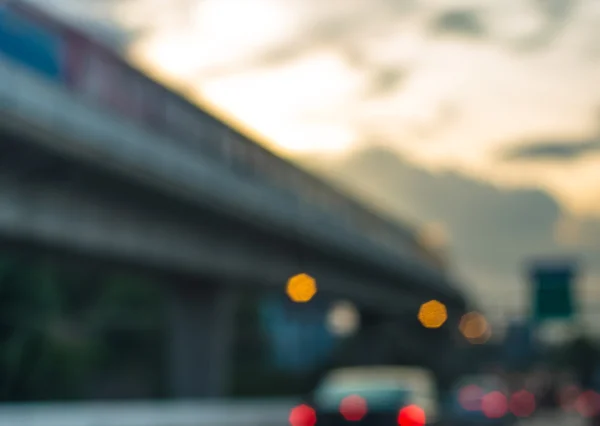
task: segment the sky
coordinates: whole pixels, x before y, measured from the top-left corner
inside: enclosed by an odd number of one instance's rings
[[[52,10],[110,42],[142,68],[174,85],[196,100],[216,106],[227,117],[259,133],[270,148],[301,163],[350,190],[379,209],[420,226],[444,230],[455,269],[495,318],[523,314],[527,307],[526,287],[523,283],[523,260],[530,256],[568,253],[584,259],[587,273],[581,289],[585,303],[600,303],[600,269],[596,266],[600,260],[600,85],[596,84],[600,75],[600,1],[594,0],[272,0],[76,0],[35,0],[39,5]],[[600,311],[590,305],[586,312]]]

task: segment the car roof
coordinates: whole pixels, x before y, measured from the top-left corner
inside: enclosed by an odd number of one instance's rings
[[[340,368],[330,371],[323,379],[321,383],[329,385],[342,385],[346,383],[350,383],[367,381],[384,382],[403,382],[416,380],[429,382],[434,380],[432,372],[422,368],[414,367],[392,366],[362,366],[358,367],[348,367]]]
[[[480,387],[489,388],[502,388],[506,386],[505,381],[500,377],[496,375],[492,374],[481,374],[477,375],[471,375],[462,377],[459,382],[455,383],[454,387],[458,389],[463,387],[467,385],[475,385]]]

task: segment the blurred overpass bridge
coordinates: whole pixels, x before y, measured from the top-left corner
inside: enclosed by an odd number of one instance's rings
[[[410,228],[388,221],[308,173],[269,152],[248,137],[139,72],[95,41],[17,2],[0,8],[0,230],[4,242],[126,262],[179,273],[186,279],[172,290],[171,388],[174,395],[189,396],[220,392],[226,382],[236,290],[242,288],[282,289],[288,277],[303,271],[317,278],[320,292],[355,301],[368,318],[415,316],[419,304],[435,297],[448,305],[451,329],[465,308],[466,301],[430,251]]]

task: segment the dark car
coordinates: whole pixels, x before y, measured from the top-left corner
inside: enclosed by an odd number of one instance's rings
[[[515,424],[517,419],[509,410],[508,403],[508,390],[502,380],[493,375],[478,375],[463,378],[444,398],[443,406],[445,421],[448,426],[511,426]]]
[[[290,418],[291,426],[344,426],[348,425],[367,426],[420,426],[437,424],[437,399],[431,373],[421,369],[401,367],[354,367],[331,371],[307,398],[305,403],[295,409]]]

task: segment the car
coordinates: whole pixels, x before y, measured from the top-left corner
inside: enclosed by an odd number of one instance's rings
[[[386,366],[360,366],[335,369],[326,374],[304,403],[293,409],[289,420],[292,426],[343,426],[347,425],[382,426],[420,426],[437,424],[438,410],[437,392],[433,374],[425,369],[410,367]]]
[[[509,392],[507,386],[498,376],[490,374],[466,376],[454,385],[443,405],[445,414],[446,422],[449,426],[513,426],[516,422],[516,418],[510,411],[508,405],[508,398]]]

